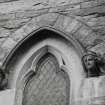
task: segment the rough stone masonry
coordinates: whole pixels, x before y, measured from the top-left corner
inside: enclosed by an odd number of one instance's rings
[[[6,58],[9,53],[18,42],[33,30],[38,28],[37,27],[43,26],[47,24],[51,24],[50,25],[66,31],[68,33],[72,33],[73,37],[78,40],[81,45],[87,50],[93,51],[104,56],[105,54],[105,0],[0,0],[0,66]],[[102,76],[98,78],[91,78],[84,80],[83,79],[84,85],[84,90],[85,92],[85,87],[90,88],[89,92],[91,93],[91,90],[93,90],[92,97],[93,98],[89,101],[84,100],[82,103],[78,101],[75,105],[105,105],[105,80],[105,76]]]

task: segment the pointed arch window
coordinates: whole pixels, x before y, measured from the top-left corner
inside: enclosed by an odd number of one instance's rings
[[[69,95],[70,91],[69,93],[70,88],[69,90],[70,85],[69,82],[69,78],[66,73],[65,71],[61,70],[58,63],[56,58],[52,54],[48,53],[46,54],[42,57],[39,60],[37,64],[36,70],[36,74],[28,81],[24,90],[24,92],[23,105],[44,105],[42,104],[49,105],[59,105],[57,104],[64,105],[69,105]]]

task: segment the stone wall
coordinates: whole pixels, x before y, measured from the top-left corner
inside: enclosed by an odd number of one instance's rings
[[[105,95],[104,88],[105,90],[105,85],[104,80],[105,82],[105,76],[102,76],[98,78],[94,77],[96,78],[92,78],[84,79],[83,81],[80,89],[81,93],[80,96],[81,94],[80,98],[81,97],[77,102],[77,104],[80,103],[80,105],[105,105]]]
[[[40,24],[42,26],[47,23],[53,25],[58,28],[63,28],[57,26],[63,26],[61,25],[57,25],[60,24],[62,20],[64,23],[63,29],[67,31],[67,33],[71,32],[74,36],[81,44],[85,49],[91,50],[101,54],[105,54],[105,35],[104,37],[105,31],[105,0],[26,0],[28,1],[22,0],[1,0],[0,7],[0,64],[2,65],[3,60],[5,56],[18,42],[17,40],[24,38],[22,37],[27,35],[30,31],[30,27],[33,28],[32,30],[36,29],[37,26],[35,22],[37,22],[38,26],[39,28]],[[105,93],[103,93],[105,88],[105,77],[103,76],[102,76],[98,78],[91,78],[84,80],[83,79],[83,83],[82,87],[83,91],[81,95],[82,99],[86,100],[88,101],[84,101],[84,103],[79,100],[78,100],[76,104],[80,103],[81,105],[85,105],[90,104],[94,105],[98,104],[99,105],[103,105],[105,104],[104,99],[105,101]],[[49,15],[44,15],[48,13],[52,13]],[[39,21],[43,21],[39,24],[38,23]],[[53,23],[57,20],[56,24]],[[91,100],[87,100],[87,98],[89,99]],[[71,27],[72,25],[73,29]],[[89,90],[88,91],[88,92],[85,91]],[[71,18],[66,18],[69,17]],[[26,27],[29,26],[28,28]],[[93,90],[92,92],[90,91]]]
[[[5,3],[1,3],[0,6],[0,46],[9,36],[10,38],[13,33],[14,35],[14,32],[22,27],[28,22],[34,18],[43,14],[48,13],[57,13],[70,16],[74,16],[84,24],[86,24],[94,33],[95,34],[91,34],[84,26],[80,31],[81,34],[82,32],[84,36],[81,37],[87,36],[87,43],[89,40],[89,43],[91,47],[92,50],[100,53],[104,53],[104,38],[105,18],[104,14],[105,8],[105,1],[103,0],[66,0],[56,0],[58,1],[50,0],[41,0],[43,1],[31,0],[32,1],[27,0],[26,2],[23,0],[19,0],[21,1],[16,1]],[[80,37],[78,39],[81,43]],[[88,35],[88,36],[86,35],[87,33]],[[74,22],[73,24],[75,24]]]

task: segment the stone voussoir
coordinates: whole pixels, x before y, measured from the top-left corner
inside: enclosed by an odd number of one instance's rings
[[[71,25],[74,25],[75,26],[78,22],[74,19],[73,18],[73,17],[66,16],[62,15],[61,14],[54,25],[55,28],[60,29],[68,33],[70,33],[73,29],[74,28],[70,29]],[[69,24],[69,28],[68,26]],[[74,21],[74,24],[73,23]]]
[[[17,43],[11,38],[7,38],[2,44],[0,48],[0,64],[2,64],[10,52],[11,50],[12,52],[12,50],[15,46]]]
[[[16,44],[16,40],[15,42],[12,38],[7,38],[7,40],[3,43],[1,47],[4,49],[8,50],[6,51],[8,52],[12,50]]]
[[[41,26],[45,26],[48,25],[53,26],[57,20],[59,15],[58,13],[46,13],[48,14],[41,15],[37,17],[36,18],[36,22],[39,26],[43,27]]]
[[[34,18],[22,27],[16,31],[16,32],[11,35],[11,36],[15,41],[19,41],[23,39],[22,38],[26,37],[26,36],[35,30],[43,26],[50,26],[54,24],[59,14],[54,13],[50,13],[48,14],[42,15],[38,17],[36,17]]]
[[[22,27],[16,31],[11,35],[11,37],[14,41],[19,42],[20,41],[29,34],[36,29],[40,27],[36,24],[36,20],[34,19],[33,19],[30,21]]]
[[[7,51],[6,49],[4,49],[2,47],[0,47],[0,64],[2,64],[5,58],[6,58],[8,52]],[[0,66],[1,66],[1,65]]]
[[[92,33],[92,30],[87,26],[82,25],[74,34],[74,37],[77,39],[86,47],[87,43],[86,45],[87,42],[85,41],[88,36]]]
[[[73,34],[74,33],[80,28],[82,24],[77,20],[75,19],[73,19],[72,22],[69,23],[65,30],[65,31]]]

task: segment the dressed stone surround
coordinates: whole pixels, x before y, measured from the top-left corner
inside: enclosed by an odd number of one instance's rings
[[[104,37],[105,31],[105,0],[14,0],[16,1],[10,0],[1,0],[0,7],[0,66],[2,67],[4,62],[11,51],[15,48],[17,44],[32,32],[39,29],[43,27],[49,27],[53,29],[55,29],[64,33],[69,37],[69,35],[72,35],[82,46],[85,50],[90,50],[103,55],[105,54],[105,35]],[[105,76],[101,76],[97,78],[91,78],[85,79],[83,80],[84,86],[84,92],[86,87],[89,91],[91,94],[90,90],[93,90],[92,97],[89,101],[85,100],[76,102],[75,105],[105,105],[105,91],[104,93],[105,87]]]

